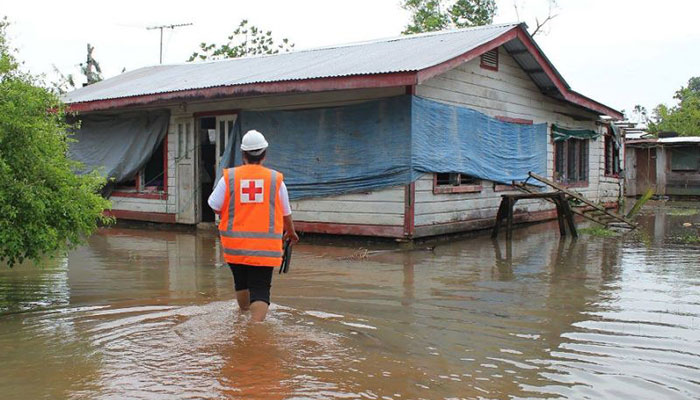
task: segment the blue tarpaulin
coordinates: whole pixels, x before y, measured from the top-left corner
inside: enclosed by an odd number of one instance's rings
[[[509,184],[513,181],[523,181],[527,179],[529,170],[545,177],[546,173],[547,139],[547,127],[546,123],[529,125],[504,122],[468,108],[445,104],[423,98],[413,97],[412,145],[413,153],[413,169],[422,172],[442,173],[457,172],[492,181]]]
[[[339,107],[292,111],[240,112],[242,133],[254,128],[263,133],[269,143],[265,165],[283,173],[291,199],[342,194],[351,192],[368,191],[386,187],[409,183],[414,177],[411,172],[411,96],[400,96],[377,101]]]
[[[296,199],[366,191],[410,183],[425,173],[457,172],[496,182],[509,183],[514,180],[526,180],[529,171],[546,175],[547,133],[546,124],[526,125],[503,122],[468,108],[449,105],[413,96],[401,96],[340,107],[287,111],[240,112],[240,128],[233,131],[229,149],[222,162],[223,167],[240,164],[240,152],[237,148],[241,133],[253,129],[261,131],[270,143],[265,165],[284,173],[291,200]]]

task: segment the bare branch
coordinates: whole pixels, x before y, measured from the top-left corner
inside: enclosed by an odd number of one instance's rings
[[[557,14],[552,15],[551,13],[550,13],[545,20],[544,20],[540,23],[538,19],[536,17],[535,22],[536,22],[536,26],[535,30],[530,35],[534,37],[537,33],[541,31],[541,28],[545,26],[547,23],[559,15]]]

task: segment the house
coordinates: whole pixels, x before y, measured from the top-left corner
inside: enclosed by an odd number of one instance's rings
[[[243,132],[253,128],[263,131],[271,144],[266,164],[285,174],[297,228],[304,232],[376,236],[406,239],[491,227],[502,194],[512,191],[511,182],[525,180],[529,170],[548,176],[598,202],[614,207],[622,193],[620,140],[609,123],[599,118],[621,119],[621,113],[572,90],[525,29],[523,24],[501,24],[273,55],[212,62],[152,66],[131,71],[67,94],[63,100],[83,119],[72,154],[89,168],[100,168],[115,180],[112,190],[113,214],[119,218],[186,224],[215,221],[205,202],[222,167],[241,163],[236,144]],[[518,203],[516,222],[544,220],[556,215],[550,204],[535,200]]]
[[[658,138],[647,135],[626,136],[625,145],[625,163],[628,167],[625,174],[626,195],[632,197],[641,196],[651,188],[655,194],[673,197],[700,196],[700,136],[681,136],[660,133]]]

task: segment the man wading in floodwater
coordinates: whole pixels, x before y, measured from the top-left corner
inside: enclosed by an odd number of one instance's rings
[[[208,204],[220,216],[219,231],[225,259],[232,271],[239,308],[244,311],[250,310],[252,321],[259,322],[264,321],[270,302],[270,289],[273,270],[281,264],[283,252],[283,240],[290,239],[292,244],[298,242],[299,238],[294,229],[287,191],[282,174],[262,166],[268,144],[263,135],[259,131],[251,130],[244,135],[241,143],[244,165],[239,167],[226,169],[208,200]]]

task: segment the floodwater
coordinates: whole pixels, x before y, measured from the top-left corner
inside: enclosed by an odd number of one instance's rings
[[[559,240],[556,225],[548,223],[517,230],[511,243],[490,241],[488,235],[438,242],[435,250],[389,251],[386,244],[359,251],[366,243],[330,239],[312,244],[302,242],[295,248],[290,274],[273,277],[273,305],[265,323],[251,325],[235,304],[230,272],[220,261],[215,233],[106,228],[91,238],[88,244],[41,269],[30,265],[0,269],[0,399],[292,399],[625,398],[645,399],[700,398],[700,244],[686,243],[700,228],[700,210],[661,204],[650,206],[640,218],[643,227],[633,234],[611,238],[583,236],[578,240]]]

